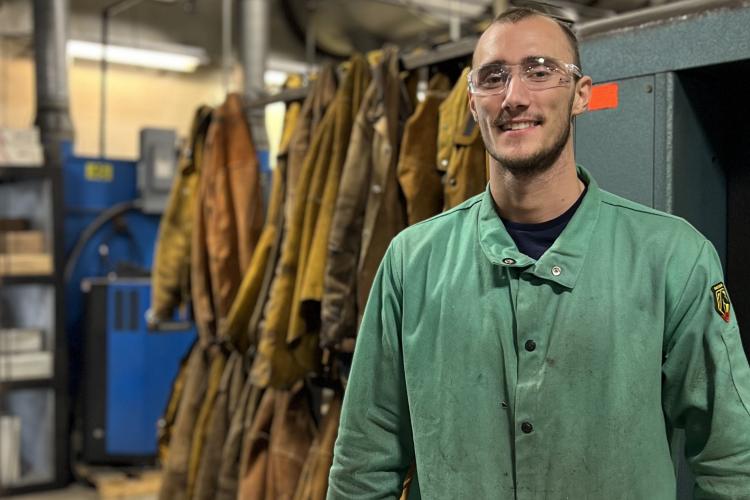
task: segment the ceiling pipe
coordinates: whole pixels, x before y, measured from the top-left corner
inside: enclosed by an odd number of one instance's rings
[[[224,91],[226,93],[230,92],[232,79],[232,0],[222,0],[222,19],[221,23],[222,43],[222,79]]]
[[[449,25],[449,30],[451,41],[456,41],[460,40],[461,36],[461,26],[460,1],[452,0],[450,4],[453,11],[450,18]]]
[[[37,107],[35,124],[39,129],[46,156],[55,155],[59,159],[59,147],[62,141],[73,141],[74,134],[69,112],[69,100],[66,58],[66,45],[68,36],[69,0],[33,0],[33,32],[35,52],[36,97]]]
[[[687,0],[678,2],[666,4],[622,14],[609,18],[583,23],[574,28],[581,40],[617,30],[634,27],[653,22],[662,21],[672,18],[701,13],[710,10],[721,8],[736,8],[748,4],[748,0]]]
[[[270,5],[268,0],[240,0],[240,15],[241,53],[243,73],[244,97],[246,102],[262,98],[266,95],[264,78],[269,54]],[[264,202],[267,201],[270,182],[270,169],[269,146],[265,123],[265,107],[246,107],[246,114],[251,134],[258,156],[263,181]]]
[[[240,31],[242,39],[242,48],[241,52],[243,60],[244,90],[245,97],[250,100],[261,98],[265,94],[264,75],[267,63],[269,48],[269,34],[268,29],[270,22],[270,10],[268,0],[241,0],[241,21],[242,25]]]
[[[107,111],[107,87],[108,65],[107,54],[109,43],[109,36],[110,22],[115,16],[128,10],[143,2],[145,0],[117,0],[105,7],[101,12],[100,19],[102,54],[100,65],[100,102],[99,145],[99,153],[100,157],[106,157]],[[183,0],[153,0],[159,3],[168,4],[175,4]]]

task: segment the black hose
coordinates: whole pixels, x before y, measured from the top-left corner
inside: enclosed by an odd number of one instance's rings
[[[108,208],[98,215],[85,229],[78,238],[75,245],[66,260],[64,268],[64,281],[68,282],[71,278],[78,260],[86,244],[103,225],[113,218],[130,210],[135,209],[140,207],[140,200],[129,200],[114,205]]]

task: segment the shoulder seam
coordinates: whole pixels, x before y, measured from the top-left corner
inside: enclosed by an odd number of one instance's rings
[[[440,219],[453,214],[454,213],[460,212],[471,209],[474,206],[482,201],[482,197],[480,196],[474,200],[470,203],[463,202],[463,203],[444,212],[435,215],[429,218],[411,225],[410,228],[429,223],[434,220]]]
[[[688,222],[682,217],[645,206],[635,206],[620,202],[617,200],[606,200],[602,199],[601,202],[608,205],[641,213],[674,220]]]
[[[662,218],[674,221],[682,224],[688,227],[703,240],[708,240],[705,236],[688,221],[683,217],[673,214],[655,209],[620,197],[611,193],[604,191],[609,199],[600,198],[601,203],[631,211]]]

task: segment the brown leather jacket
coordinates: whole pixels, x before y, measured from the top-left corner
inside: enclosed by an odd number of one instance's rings
[[[263,206],[257,157],[239,95],[230,94],[222,106],[215,111],[206,142],[206,148],[196,207],[196,226],[193,234],[191,278],[194,312],[199,335],[204,345],[215,339],[219,325],[226,319],[242,278],[248,266],[260,235],[263,223]]]
[[[257,247],[229,313],[223,329],[220,333],[222,338],[229,338],[236,348],[244,353],[251,344],[255,345],[256,324],[250,325],[256,312],[266,301],[274,268],[278,259],[284,224],[284,199],[287,186],[289,147],[293,133],[300,117],[301,107],[297,102],[289,104],[286,112],[279,151],[277,157],[277,165],[274,170],[266,223],[263,228]]]

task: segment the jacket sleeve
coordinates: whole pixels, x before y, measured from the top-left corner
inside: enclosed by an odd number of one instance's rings
[[[328,252],[325,266],[324,285],[321,310],[321,325],[320,342],[323,347],[333,347],[339,350],[342,339],[355,337],[357,325],[356,297],[357,285],[356,280],[368,190],[372,168],[372,147],[373,129],[367,118],[368,105],[366,100],[371,100],[377,88],[373,83],[368,91],[365,104],[361,107],[354,126],[341,178],[328,241]]]
[[[671,313],[667,318],[665,360],[663,367],[663,405],[668,425],[674,428],[684,428],[686,437],[685,455],[695,477],[695,499],[734,499],[747,498],[750,491],[750,369],[740,339],[739,328],[724,285],[721,265],[713,245],[705,241],[695,261],[684,285],[673,287],[675,296]]]
[[[328,499],[394,499],[400,496],[405,475],[413,457],[413,448],[405,385],[401,340],[402,285],[399,259],[393,243],[387,252],[376,275],[358,335],[351,371],[344,399],[342,413],[329,480]]]

